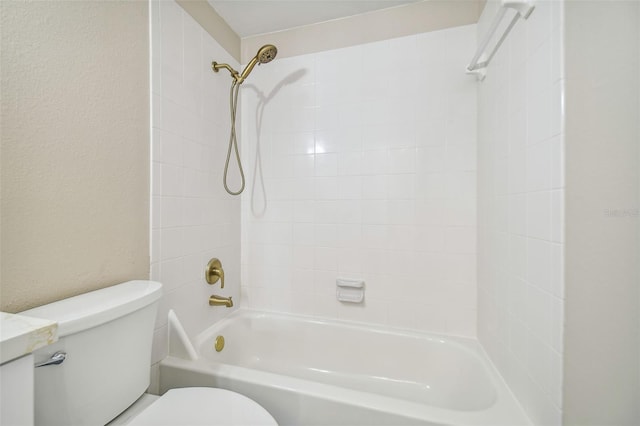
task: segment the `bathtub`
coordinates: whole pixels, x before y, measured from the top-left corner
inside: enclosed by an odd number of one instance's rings
[[[191,346],[177,323],[169,328],[179,331],[170,333],[170,355],[160,363],[160,391],[187,386],[214,386],[239,392],[253,399],[267,409],[281,425],[530,425],[528,419],[475,340],[438,336],[340,321],[320,320],[308,317],[252,311],[240,309],[201,333]],[[215,350],[214,343],[217,336],[224,336],[225,346],[219,353]]]

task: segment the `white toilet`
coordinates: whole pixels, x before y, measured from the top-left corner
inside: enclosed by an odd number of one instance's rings
[[[77,296],[23,312],[27,316],[50,319],[58,322],[58,342],[33,352],[36,364],[48,364],[35,368],[35,424],[45,426],[66,425],[105,425],[133,404],[149,386],[152,337],[158,302],[162,294],[162,284],[151,281],[130,281],[125,283]],[[223,425],[277,425],[272,416],[256,402],[240,394],[223,389],[194,387],[169,390],[127,423],[132,426]]]

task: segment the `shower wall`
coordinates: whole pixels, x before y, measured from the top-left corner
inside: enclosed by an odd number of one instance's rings
[[[175,310],[189,335],[193,336],[233,310],[225,308],[208,306],[208,298],[213,293],[238,297],[240,293],[240,200],[225,194],[222,184],[222,172],[229,128],[228,93],[231,80],[228,75],[212,73],[210,66],[212,60],[228,63],[237,68],[239,64],[174,1],[152,1],[152,161],[151,278],[164,284],[164,294],[159,310],[154,338],[153,363],[159,362],[166,354],[167,318],[168,309]],[[204,267],[212,256],[222,261],[226,274],[225,288],[209,286],[204,280]]]
[[[518,22],[488,68],[487,78],[478,85],[479,110],[478,133],[478,232],[478,338],[535,424],[560,425],[562,401],[564,277],[564,127],[563,99],[564,86],[563,55],[563,1],[540,1],[528,20]],[[489,1],[478,24],[478,36],[483,36],[496,13],[496,2]]]
[[[241,143],[248,185],[242,199],[242,302],[246,307],[360,321],[467,336],[476,335],[476,81],[463,71],[476,45],[475,24],[335,50],[280,59],[255,69],[242,89],[241,103],[243,122]],[[349,304],[336,301],[336,281],[338,277],[365,280],[366,294],[364,304]]]

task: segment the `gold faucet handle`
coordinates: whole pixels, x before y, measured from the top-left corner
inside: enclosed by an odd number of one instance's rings
[[[224,288],[224,271],[222,267],[221,262],[216,258],[212,258],[208,263],[205,270],[205,278],[207,282],[211,285],[215,284],[220,278],[221,284],[221,288]]]

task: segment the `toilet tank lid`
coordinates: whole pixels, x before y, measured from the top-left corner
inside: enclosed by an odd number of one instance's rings
[[[162,284],[154,281],[140,280],[134,280],[75,296],[25,311],[20,313],[27,316],[52,320],[58,322],[58,336],[62,337],[76,333],[99,325],[121,317],[150,305],[162,297]]]

